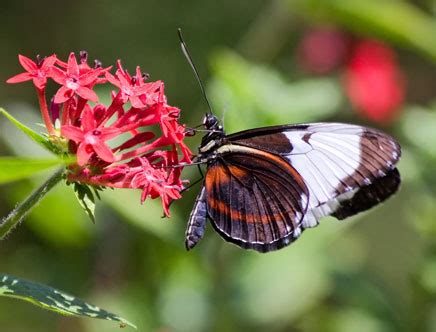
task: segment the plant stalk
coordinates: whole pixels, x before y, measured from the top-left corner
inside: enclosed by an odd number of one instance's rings
[[[63,177],[64,172],[65,168],[60,168],[48,179],[38,188],[29,196],[5,217],[0,221],[0,240],[3,240],[24,218],[45,196],[56,184],[60,182]]]
[[[50,116],[48,109],[44,90],[36,89],[37,90],[38,98],[39,103],[42,117],[46,126],[48,133],[51,136],[56,135],[56,132],[52,122]]]

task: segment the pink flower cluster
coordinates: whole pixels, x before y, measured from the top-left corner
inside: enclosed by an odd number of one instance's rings
[[[81,52],[79,63],[73,53],[69,54],[68,62],[63,62],[54,55],[35,61],[19,54],[19,62],[26,71],[9,79],[7,83],[17,83],[32,80],[37,92],[41,111],[50,139],[54,142],[63,142],[63,151],[77,156],[77,162],[68,167],[68,181],[101,187],[142,189],[141,203],[148,197],[154,198],[161,197],[165,214],[169,216],[169,205],[172,200],[180,198],[180,192],[183,187],[183,182],[180,177],[182,169],[181,165],[191,162],[191,152],[184,142],[186,128],[178,122],[180,109],[167,104],[163,81],[147,82],[148,74],[142,74],[138,66],[134,75],[130,75],[118,60],[115,73],[111,75],[110,68],[103,68],[100,62],[96,61],[94,68],[88,65],[86,52]],[[100,103],[94,87],[101,84],[110,84],[117,89],[111,93],[111,102],[108,107]],[[46,100],[46,86],[49,78],[60,86],[53,98],[49,109]]]

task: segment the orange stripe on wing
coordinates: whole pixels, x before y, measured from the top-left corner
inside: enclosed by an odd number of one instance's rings
[[[250,155],[255,156],[261,156],[261,157],[279,165],[286,170],[291,174],[293,178],[301,188],[306,188],[306,184],[301,176],[291,164],[278,155],[262,150],[242,145],[232,144],[227,144],[220,147],[217,151],[225,158],[225,155],[229,153],[237,153]]]
[[[300,187],[304,188],[307,186],[306,185],[303,179],[299,173],[286,161],[284,159],[277,155],[272,154],[268,152],[256,149],[253,149],[255,154],[260,155],[266,158],[271,160],[285,169],[291,174],[293,179],[297,182]]]
[[[237,174],[247,176],[248,172],[234,165],[226,166],[219,164],[211,167],[207,173],[205,182],[207,193],[207,199],[208,207],[223,215],[227,215],[230,220],[236,220],[253,224],[259,222],[263,224],[268,224],[273,220],[284,221],[284,216],[279,213],[267,215],[268,214],[257,215],[250,213],[243,214],[243,212],[235,209],[230,206],[228,202],[224,202],[213,197],[212,193],[214,188],[218,181],[218,186],[223,185],[227,185],[231,179],[231,176],[235,176]],[[231,168],[232,173],[227,172]],[[290,211],[288,212],[292,213],[295,211]],[[236,219],[235,216],[239,216]],[[241,218],[243,215],[244,219]]]
[[[267,215],[255,215],[247,213],[244,215],[245,219],[239,218],[240,217],[231,219],[233,215],[234,216],[242,216],[241,212],[232,208],[225,203],[212,197],[208,197],[207,201],[208,203],[208,207],[217,211],[222,214],[225,214],[229,216],[231,220],[237,220],[242,222],[253,223],[261,222],[263,224],[267,224],[271,222]],[[280,215],[274,215],[273,218],[275,219],[283,217]]]

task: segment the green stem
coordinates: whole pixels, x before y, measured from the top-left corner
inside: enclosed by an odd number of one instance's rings
[[[31,210],[35,206],[41,201],[44,197],[63,177],[64,172],[64,168],[61,168],[52,175],[52,176],[21,203],[4,218],[0,222],[0,240],[3,240],[23,219]]]

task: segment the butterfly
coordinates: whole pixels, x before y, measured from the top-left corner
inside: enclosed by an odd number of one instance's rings
[[[181,29],[178,30],[181,49],[192,69],[198,82],[209,111],[204,118],[203,125],[207,133],[202,139],[198,155],[193,159],[193,164],[205,164],[207,168],[203,183],[190,215],[185,236],[185,246],[189,251],[203,238],[208,218],[214,228],[225,240],[246,249],[253,249],[260,252],[268,252],[282,248],[297,240],[305,229],[317,226],[321,217],[330,216],[342,219],[367,210],[385,200],[398,190],[401,180],[396,165],[401,155],[401,148],[394,138],[378,130],[356,125],[339,123],[315,123],[273,126],[247,130],[227,135],[218,119],[213,113],[198,72],[182,36]]]
[[[356,125],[339,123],[315,123],[273,126],[247,130],[227,135],[216,116],[208,112],[203,123],[206,132],[194,161],[207,167],[202,186],[190,215],[186,232],[185,245],[188,250],[193,248],[204,235],[208,218],[214,229],[226,240],[246,249],[253,249],[260,252],[267,252],[283,248],[298,239],[304,230],[316,226],[322,217],[331,216],[342,219],[366,210],[385,200],[398,190],[401,180],[396,166],[401,154],[401,147],[392,137],[378,130]]]

